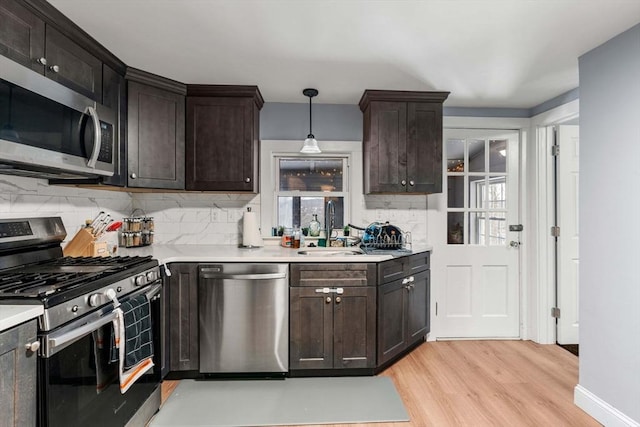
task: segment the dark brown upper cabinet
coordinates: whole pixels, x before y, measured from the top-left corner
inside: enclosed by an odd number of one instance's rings
[[[102,67],[104,63],[120,75],[124,75],[125,67],[121,61],[45,0],[0,0],[0,54],[61,84],[98,102],[102,102]]]
[[[259,189],[258,177],[259,155],[259,117],[264,101],[257,86],[195,85],[187,85],[186,138],[186,189],[200,191],[220,191],[257,193]]]
[[[46,57],[45,76],[86,96],[98,102],[102,102],[102,62],[93,55],[73,41],[52,27],[47,24],[46,33],[45,53]]]
[[[423,194],[438,193],[442,191],[442,105],[450,92],[429,92],[366,90],[358,104],[363,113],[363,146],[364,190],[365,194]]]
[[[185,120],[185,100],[186,88],[183,84],[135,69],[128,69],[126,77],[128,81],[128,131],[127,144],[128,166],[128,187],[171,189],[184,190],[185,180]]]
[[[0,0],[0,54],[9,58],[17,62],[42,74],[44,73],[44,66],[42,63],[44,56],[45,22],[38,17],[24,6],[14,0]]]

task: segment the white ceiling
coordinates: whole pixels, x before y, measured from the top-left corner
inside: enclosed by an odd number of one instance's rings
[[[364,89],[439,90],[452,92],[445,106],[530,108],[578,86],[578,57],[616,35],[640,22],[640,0],[280,0],[48,0],[128,65],[186,83],[258,85],[266,102],[309,102],[302,92],[305,87],[316,87],[320,92],[314,103],[357,104]]]

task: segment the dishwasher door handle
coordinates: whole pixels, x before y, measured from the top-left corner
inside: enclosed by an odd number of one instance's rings
[[[282,279],[286,278],[286,273],[266,273],[244,274],[231,274],[211,273],[207,273],[202,270],[200,277],[204,279],[220,279],[243,280],[265,280]]]

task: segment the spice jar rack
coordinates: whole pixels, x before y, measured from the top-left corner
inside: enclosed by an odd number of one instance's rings
[[[130,217],[123,218],[123,224],[119,236],[119,246],[129,248],[147,246],[153,244],[154,239],[155,227],[153,217],[148,217],[142,209],[135,209],[132,213]],[[142,212],[142,216],[135,216],[138,211]]]

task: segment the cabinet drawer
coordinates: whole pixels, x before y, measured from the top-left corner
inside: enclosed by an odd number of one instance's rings
[[[424,252],[415,254],[408,257],[408,274],[415,274],[425,270],[430,269],[430,252]]]
[[[291,286],[326,287],[374,286],[376,275],[375,264],[358,263],[360,264],[291,264]]]
[[[382,262],[378,264],[378,284],[380,285],[394,281],[403,277],[406,275],[405,268],[405,258],[400,258]]]

